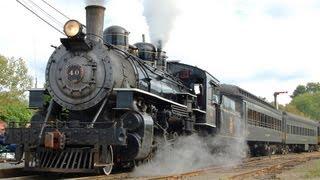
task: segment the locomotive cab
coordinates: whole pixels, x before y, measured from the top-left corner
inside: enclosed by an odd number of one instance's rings
[[[199,129],[204,128],[213,131],[217,126],[218,111],[218,107],[220,102],[219,97],[219,88],[220,86],[219,81],[207,72],[199,68],[192,66],[176,62],[168,62],[167,65],[168,71],[170,72],[180,79],[192,91],[196,94],[197,100],[193,107],[193,111],[195,114],[196,121],[195,125],[199,127]]]

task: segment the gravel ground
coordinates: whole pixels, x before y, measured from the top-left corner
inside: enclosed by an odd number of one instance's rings
[[[316,172],[319,172],[319,168],[320,160],[312,160],[297,166],[287,171],[284,171],[280,174],[276,175],[276,177],[275,179],[287,180],[313,179],[320,179],[320,174]]]

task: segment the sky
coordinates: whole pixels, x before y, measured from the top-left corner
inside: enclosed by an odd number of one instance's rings
[[[320,81],[319,61],[320,57],[320,0],[196,0],[171,0],[175,6],[176,16],[168,33],[168,40],[164,47],[170,60],[179,60],[183,63],[190,64],[206,70],[219,79],[221,83],[235,84],[260,97],[266,97],[268,101],[273,101],[273,92],[278,91],[286,91],[290,93],[278,96],[278,100],[282,105],[290,102],[290,96],[297,85]],[[44,83],[44,75],[47,61],[54,49],[50,45],[58,46],[60,43],[59,39],[64,36],[33,15],[14,0],[0,1],[0,17],[1,22],[0,35],[0,54],[9,57],[20,57],[26,60],[32,77],[37,77],[39,87]],[[143,0],[106,0],[105,27],[112,25],[121,25],[130,32],[129,40],[131,44],[141,41],[141,35],[146,34],[148,42],[149,29],[144,12]],[[72,19],[85,23],[85,0],[45,0]],[[53,15],[58,22],[52,20],[55,25],[61,28],[68,19],[49,8],[40,0],[32,0],[37,4],[45,9],[48,13]],[[20,0],[30,4],[30,0]]]

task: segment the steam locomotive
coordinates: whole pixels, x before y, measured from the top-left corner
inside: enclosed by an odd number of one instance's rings
[[[128,38],[129,32],[119,26],[112,26],[103,31],[104,13],[105,7],[94,5],[86,6],[86,27],[74,19],[69,21],[64,25],[64,31],[68,38],[61,38],[61,45],[55,49],[47,63],[46,72],[46,90],[30,90],[30,107],[42,109],[31,118],[31,127],[26,128],[18,125],[12,125],[7,134],[7,143],[17,144],[16,159],[21,160],[24,154],[25,169],[30,171],[63,172],[82,172],[86,173],[99,172],[109,174],[114,167],[131,168],[138,162],[142,162],[151,158],[157,150],[163,140],[169,141],[175,139],[179,136],[197,133],[202,136],[214,135],[236,140],[240,135],[246,137],[252,151],[256,153],[263,153],[270,148],[275,151],[289,151],[290,149],[305,148],[312,150],[317,148],[317,124],[309,120],[298,121],[299,117],[275,110],[272,106],[246,91],[238,87],[230,85],[221,85],[217,79],[207,72],[199,68],[178,62],[168,62],[166,54],[162,49],[160,42],[157,46],[142,41],[133,45],[128,45]],[[303,127],[303,134],[297,134],[296,127]],[[49,97],[49,101],[44,104],[44,96]],[[284,129],[294,127],[293,133]],[[305,139],[298,142],[296,140],[302,137]]]

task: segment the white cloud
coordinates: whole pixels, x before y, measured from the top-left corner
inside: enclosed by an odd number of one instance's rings
[[[170,59],[180,59],[184,63],[198,66],[206,70],[223,82],[236,84],[259,96],[266,97],[271,100],[274,91],[283,90],[288,90],[290,94],[298,84],[304,84],[311,81],[319,81],[320,71],[318,71],[320,55],[319,51],[320,43],[320,25],[318,21],[320,14],[319,1],[313,0],[233,0],[229,1],[217,0],[177,0],[180,13],[176,20],[168,42],[165,48]],[[0,1],[0,12],[2,27],[0,31],[0,53],[6,56],[22,57],[27,59],[33,73],[44,73],[45,64],[52,51],[51,44],[58,45],[61,35],[45,24],[14,1]],[[142,0],[109,0],[107,3],[105,25],[120,25],[130,31],[130,44],[141,40],[141,33],[147,34],[148,27],[143,16]],[[84,2],[74,1],[52,1],[48,1],[72,18],[80,19],[81,22],[85,22]],[[276,76],[267,75],[263,79],[255,78],[260,72],[275,72]],[[280,104],[290,102],[289,96],[283,95],[279,99]],[[44,82],[44,74],[37,74],[40,79]],[[283,81],[281,77],[293,77]],[[304,76],[294,76],[295,73],[300,73]]]

